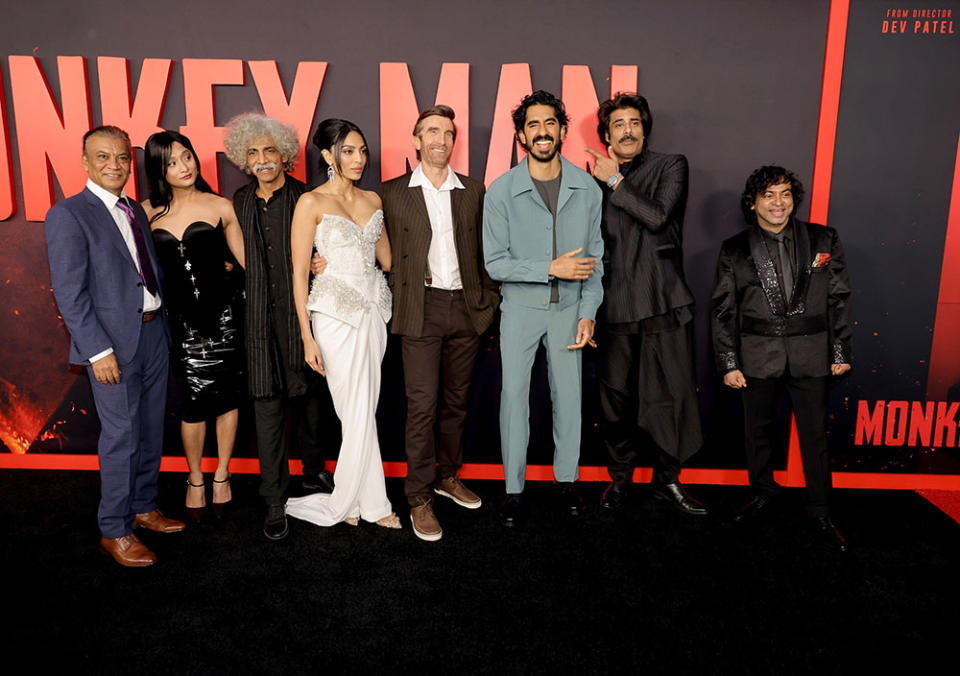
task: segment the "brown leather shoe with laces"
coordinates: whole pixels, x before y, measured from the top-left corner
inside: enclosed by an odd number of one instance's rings
[[[157,559],[156,555],[139,540],[133,533],[117,538],[108,538],[102,537],[100,542],[102,549],[108,553],[121,565],[128,567],[146,567],[154,564]]]
[[[172,533],[184,530],[185,524],[181,521],[169,518],[163,515],[159,510],[155,509],[150,512],[136,515],[133,524],[133,528],[142,527],[155,532],[164,533]]]
[[[469,509],[478,509],[482,503],[481,499],[476,494],[466,487],[456,475],[454,475],[438,480],[434,485],[434,490],[436,494],[449,498],[462,507]]]
[[[421,497],[419,504],[411,508],[411,521],[414,534],[419,538],[425,541],[436,541],[441,539],[443,533],[439,523],[433,511],[432,501]]]

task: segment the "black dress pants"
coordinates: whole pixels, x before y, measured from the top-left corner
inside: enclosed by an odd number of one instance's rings
[[[815,516],[828,516],[828,496],[832,483],[826,431],[827,378],[797,378],[786,374],[778,378],[762,379],[747,378],[747,387],[741,391],[744,409],[745,450],[751,487],[760,495],[772,495],[779,491],[779,486],[773,478],[773,467],[771,462],[777,395],[781,388],[787,389],[796,421],[807,491],[807,510]]]
[[[305,394],[294,397],[279,396],[254,400],[254,410],[261,478],[260,494],[268,504],[285,504],[289,493],[289,455],[287,433],[287,412],[289,408],[292,424],[296,431],[305,475],[316,476],[324,467],[324,461],[319,444],[319,431],[321,402],[317,392],[309,390]]]

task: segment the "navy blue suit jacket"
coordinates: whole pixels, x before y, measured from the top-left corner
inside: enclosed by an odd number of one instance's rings
[[[88,365],[89,358],[112,347],[119,363],[129,362],[135,356],[142,326],[143,290],[139,272],[112,216],[102,201],[88,189],[51,207],[46,217],[45,230],[53,290],[59,310],[71,337],[70,363]],[[154,269],[159,278],[160,270],[145,212],[137,202],[129,200],[144,238]]]

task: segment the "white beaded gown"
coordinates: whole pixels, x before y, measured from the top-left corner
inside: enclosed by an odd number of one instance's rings
[[[386,323],[391,317],[392,297],[383,274],[375,265],[375,247],[383,228],[383,213],[378,209],[363,227],[343,216],[324,214],[316,228],[314,242],[317,252],[328,260],[324,272],[314,278],[307,303],[314,338],[320,350],[334,407],[342,423],[342,443],[334,476],[335,488],[331,494],[317,494],[287,500],[287,515],[329,527],[348,518],[361,518],[371,523],[390,515],[393,509],[386,495],[375,417],[380,388],[381,364],[387,343]]]

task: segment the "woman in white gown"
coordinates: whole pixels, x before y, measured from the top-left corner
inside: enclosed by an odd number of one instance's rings
[[[330,494],[318,494],[287,500],[287,515],[327,527],[343,521],[355,526],[360,519],[393,529],[402,527],[387,498],[375,418],[380,389],[381,363],[386,347],[386,322],[390,319],[392,298],[383,274],[376,265],[389,272],[391,253],[378,194],[355,187],[368,162],[368,149],[362,133],[352,122],[330,118],[321,122],[313,138],[326,166],[328,182],[300,197],[292,220],[293,289],[307,365],[327,378],[334,405],[342,424],[342,443],[335,473],[335,490]],[[321,275],[316,276],[307,294],[311,254],[314,246],[327,263]]]

